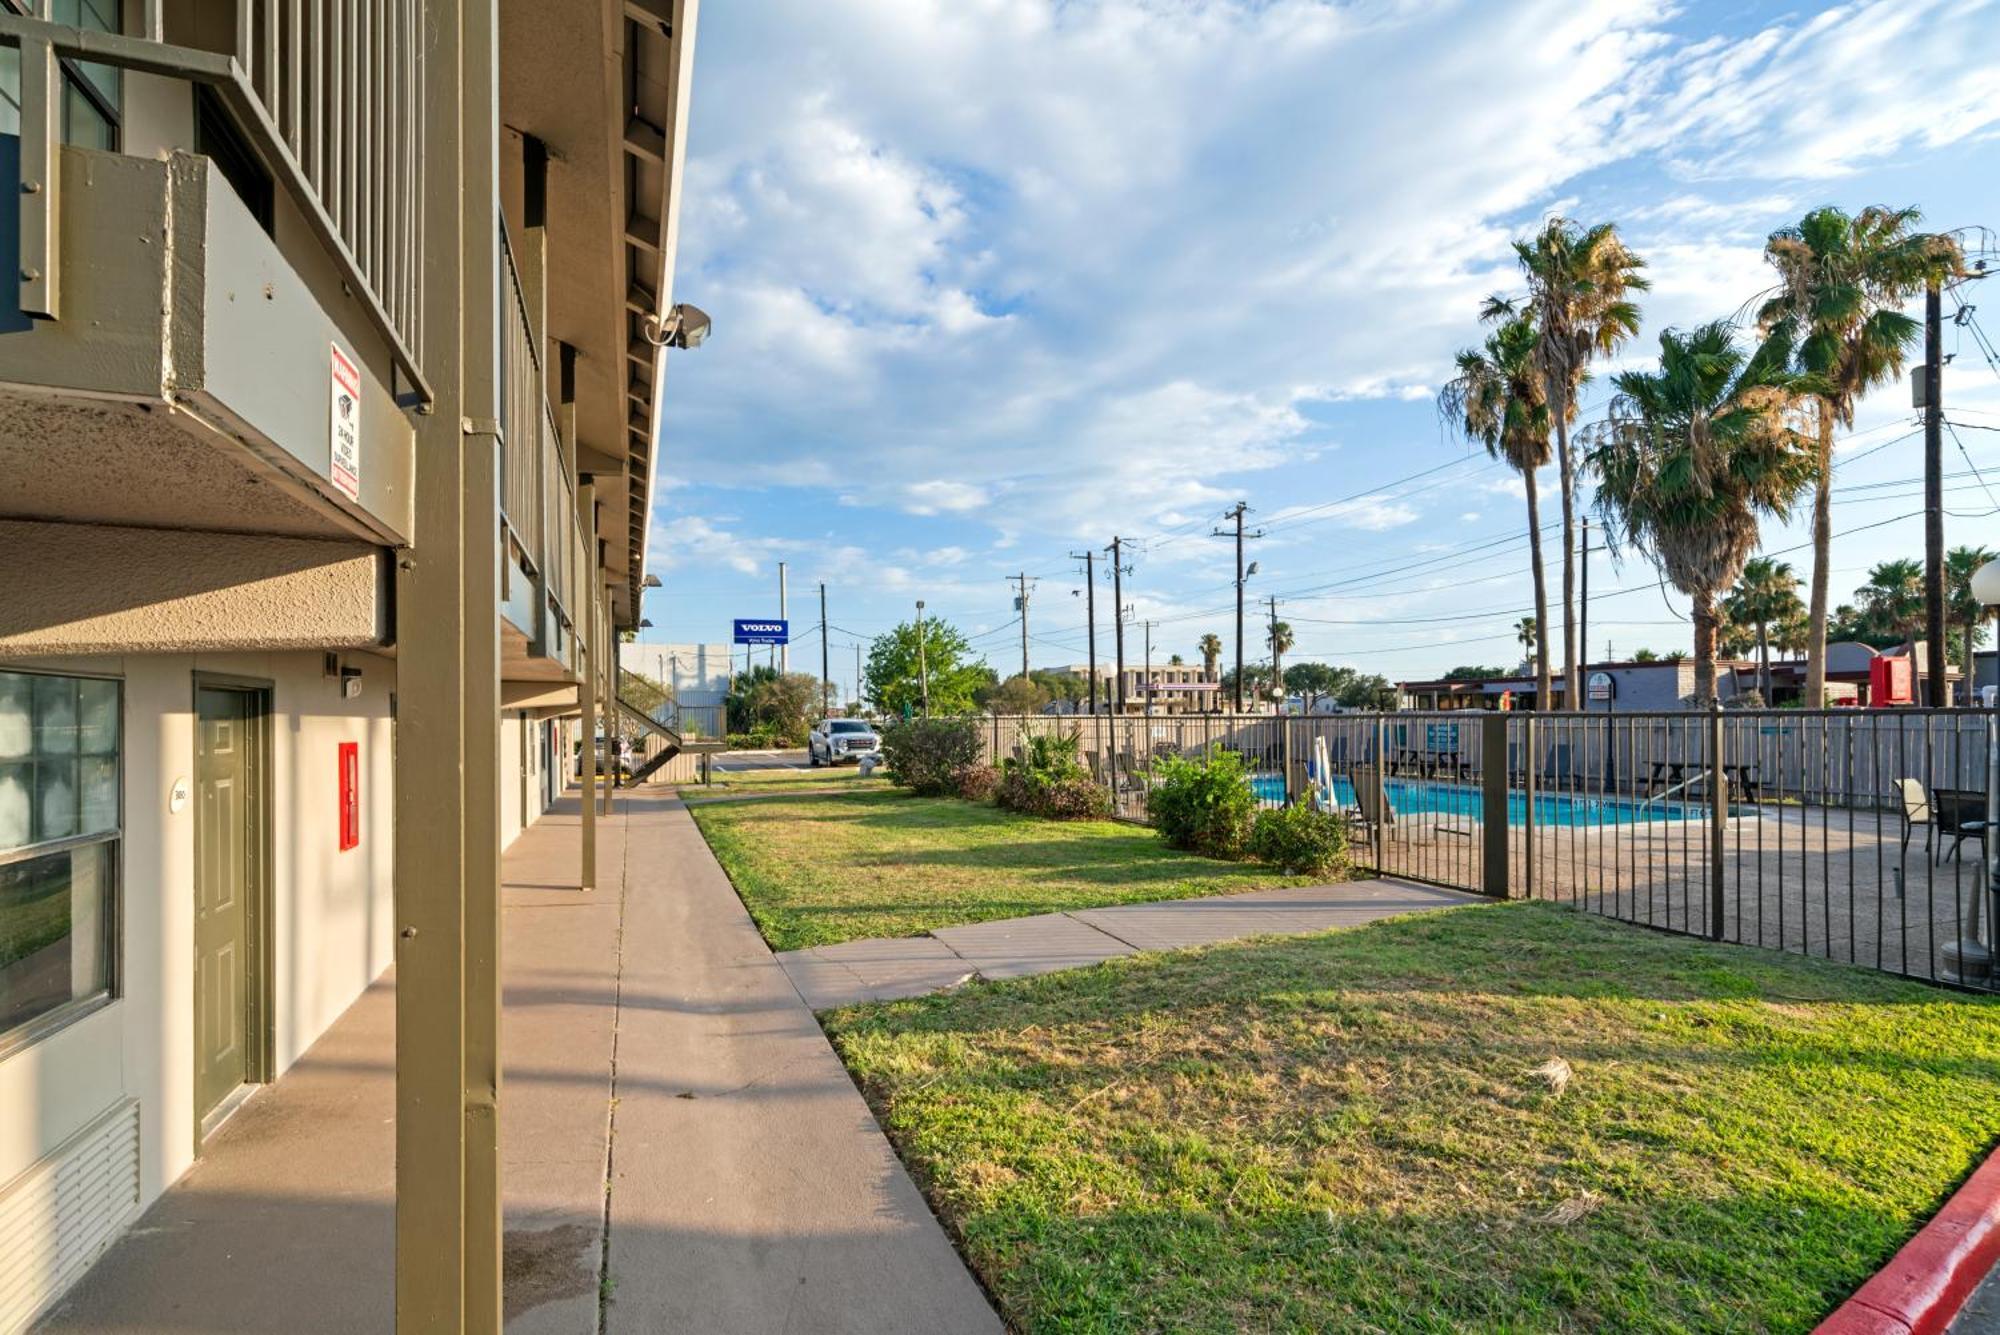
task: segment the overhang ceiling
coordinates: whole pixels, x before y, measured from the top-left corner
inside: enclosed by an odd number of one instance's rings
[[[670,311],[697,0],[610,0],[552,5],[545,0],[505,0],[501,8],[502,185],[512,227],[520,227],[522,136],[541,139],[550,157],[547,200],[549,336],[577,348],[577,436],[586,460],[600,455],[620,465],[616,476],[599,473],[600,531],[617,624],[636,623],[657,457],[664,353],[646,339],[646,325]]]

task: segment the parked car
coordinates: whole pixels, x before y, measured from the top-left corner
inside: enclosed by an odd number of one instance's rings
[[[637,757],[629,742],[619,739],[608,742],[604,737],[598,737],[594,748],[597,770],[600,775],[628,778],[633,775],[638,767]],[[578,775],[582,773],[583,743],[579,739],[575,748]]]
[[[881,742],[879,736],[868,722],[856,719],[828,719],[820,722],[809,734],[808,745],[810,762],[814,766],[850,761],[858,763],[864,755],[879,754]]]

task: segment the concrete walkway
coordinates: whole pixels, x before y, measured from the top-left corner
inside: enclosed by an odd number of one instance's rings
[[[921,995],[977,978],[1002,979],[1082,966],[1142,951],[1178,949],[1261,935],[1302,934],[1358,925],[1394,915],[1483,901],[1477,896],[1391,878],[1284,888],[1233,895],[1091,909],[943,928],[921,937],[856,941],[783,953],[777,957],[801,995],[816,1011],[861,1002]]]
[[[575,887],[580,828],[573,799],[524,833],[504,859],[503,1131],[507,1322],[509,1332],[989,1332],[1000,1326],[781,968],[766,948],[677,798],[647,791],[618,796],[619,813],[599,823],[600,888],[586,895]],[[197,1166],[146,1213],[42,1325],[49,1331],[389,1331],[393,1321],[393,981],[386,977],[361,998],[281,1080],[252,1098],[208,1143]]]

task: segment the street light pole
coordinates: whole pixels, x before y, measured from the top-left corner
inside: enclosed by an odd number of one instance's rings
[[[920,677],[920,691],[921,709],[924,717],[928,718],[930,714],[926,652],[923,620],[924,600],[916,600],[916,624]]]
[[[1081,555],[1086,567],[1086,595],[1090,712],[1094,717],[1098,712],[1098,689],[1094,609],[1094,552],[1087,551]],[[1077,554],[1072,553],[1072,559],[1077,559]]]

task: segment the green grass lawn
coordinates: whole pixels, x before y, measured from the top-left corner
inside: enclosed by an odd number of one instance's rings
[[[2000,1130],[2000,1005],[1855,969],[1647,932],[1543,904],[1468,907],[1295,940],[1237,943],[831,1013],[824,1022],[900,1150],[1011,1323],[1035,1331],[1806,1331],[1887,1259],[1968,1173]],[[1560,1056],[1573,1072],[1560,1094],[1536,1068]]]
[[[1308,882],[1313,878],[1282,877],[1251,865],[1224,863],[1168,849],[1148,830],[1118,823],[1041,821],[950,798],[917,798],[891,790],[709,804],[692,808],[696,821],[773,950],[788,950],[855,939],[907,936],[950,925],[1088,907],[1197,896]]]

